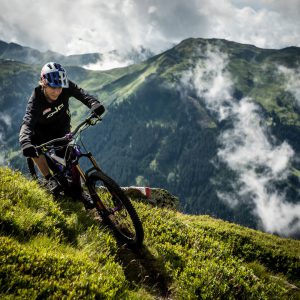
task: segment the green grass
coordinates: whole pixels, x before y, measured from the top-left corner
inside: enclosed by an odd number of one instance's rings
[[[117,244],[111,233],[103,225],[99,225],[93,214],[85,211],[80,203],[75,203],[68,199],[55,200],[34,182],[28,180],[19,173],[6,168],[0,168],[0,265],[0,299],[63,299],[156,299],[160,298],[183,299],[300,299],[298,271],[300,266],[300,241],[282,238],[205,216],[195,216],[185,215],[177,211],[153,207],[142,202],[133,202],[145,227],[145,247],[138,253],[133,252],[123,246]]]

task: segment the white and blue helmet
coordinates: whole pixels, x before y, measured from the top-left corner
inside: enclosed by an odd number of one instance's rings
[[[43,67],[41,71],[41,80],[45,81],[46,84],[51,87],[57,87],[68,88],[69,84],[66,72],[64,68],[58,63],[54,62],[47,62]]]

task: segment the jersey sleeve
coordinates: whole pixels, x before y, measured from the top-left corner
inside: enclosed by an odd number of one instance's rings
[[[26,148],[27,147],[32,144],[33,129],[35,124],[36,124],[38,116],[38,101],[36,101],[36,90],[34,90],[34,91],[29,99],[26,109],[26,110],[21,127],[19,137],[19,141],[22,149]]]
[[[97,103],[100,103],[94,96],[90,95],[84,90],[83,89],[78,87],[75,83],[69,80],[69,91],[70,95],[80,101],[88,107],[91,108],[91,106]]]

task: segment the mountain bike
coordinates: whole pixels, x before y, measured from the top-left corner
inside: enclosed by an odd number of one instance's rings
[[[38,151],[45,155],[49,166],[62,188],[63,193],[75,198],[82,193],[86,193],[90,196],[94,203],[96,211],[106,225],[111,228],[116,237],[119,241],[136,248],[140,248],[142,245],[144,233],[141,221],[135,209],[127,196],[117,183],[102,171],[91,152],[87,152],[84,144],[81,139],[81,133],[86,129],[102,120],[101,118],[92,113],[71,132],[63,137],[51,140],[36,147]],[[32,159],[30,157],[27,161],[30,173],[34,179],[38,178]],[[79,163],[82,158],[86,158],[91,167],[85,172]],[[78,141],[79,139],[86,152],[84,153]],[[63,158],[57,154],[63,149]]]

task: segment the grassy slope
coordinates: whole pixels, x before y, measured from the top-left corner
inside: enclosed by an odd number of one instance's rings
[[[137,254],[117,245],[111,233],[98,225],[94,219],[84,211],[80,203],[73,203],[66,199],[56,202],[34,182],[29,181],[20,174],[5,168],[0,168],[0,227],[1,231],[0,264],[0,299],[17,298],[27,299],[52,297],[57,298],[65,298],[152,299],[169,296],[173,299],[274,299],[297,299],[299,295],[299,282],[296,273],[300,265],[300,241],[284,239],[204,216],[188,216],[175,211],[151,207],[142,203],[134,203],[144,224],[146,237],[144,250]]]

